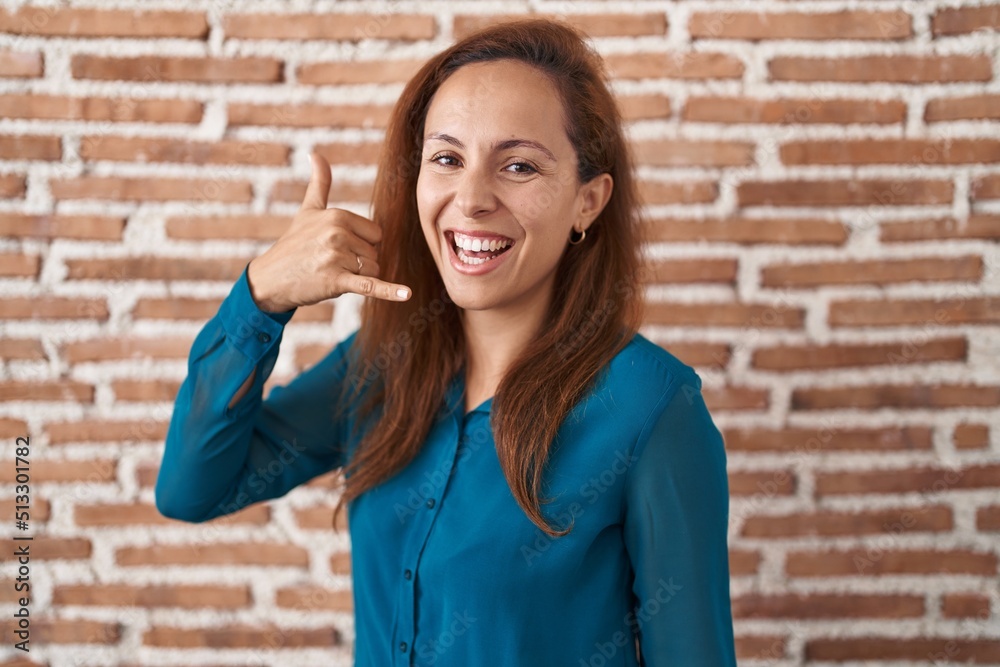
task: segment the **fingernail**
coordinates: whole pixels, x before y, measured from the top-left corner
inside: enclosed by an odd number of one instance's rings
[[[403,298],[407,298],[409,291],[406,289],[400,289],[402,288],[398,289],[396,293],[398,297]]]

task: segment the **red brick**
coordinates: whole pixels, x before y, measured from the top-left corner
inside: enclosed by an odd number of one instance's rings
[[[923,120],[929,123],[946,121],[971,119],[976,120],[982,119],[993,120],[1000,119],[1000,94],[980,94],[968,96],[936,98],[931,99],[926,103]]]
[[[590,37],[616,37],[665,36],[667,32],[667,18],[663,12],[645,12],[632,11],[625,13],[595,13],[571,14],[539,12],[533,11],[527,14],[488,14],[456,15],[453,20],[453,33],[456,40],[461,39],[478,30],[488,26],[526,18],[545,18],[567,23],[581,30]]]
[[[990,140],[982,138],[970,139],[921,140],[917,139],[880,139],[846,140],[841,138],[837,140],[810,140],[790,141],[780,146],[780,157],[783,163],[791,165],[835,164],[902,164],[921,167],[946,164],[987,163],[1000,162],[1000,140]]]
[[[350,575],[352,570],[351,555],[349,552],[335,552],[330,558],[330,569],[333,574],[340,575]]]
[[[633,155],[636,163],[657,166],[694,166],[717,167],[750,165],[754,163],[754,144],[750,142],[724,141],[690,141],[677,139],[639,141],[633,144]]]
[[[347,529],[346,513],[342,511],[334,516],[333,507],[321,506],[292,510],[298,527],[304,530],[343,530]]]
[[[15,160],[41,160],[52,161],[61,159],[62,153],[60,138],[56,136],[11,135],[7,136],[0,136],[0,159]]]
[[[997,571],[997,558],[996,554],[963,550],[911,549],[885,549],[879,546],[836,550],[807,550],[790,552],[786,557],[785,570],[788,575],[804,577],[855,576],[860,575],[878,577],[893,575],[966,574],[981,576],[994,576]]]
[[[702,241],[739,244],[744,245],[769,244],[802,245],[842,245],[849,236],[848,228],[841,222],[820,219],[800,218],[753,218],[737,216],[723,219],[652,219],[650,241],[662,241],[679,242]]]
[[[890,124],[902,123],[906,117],[906,103],[900,100],[868,100],[805,98],[759,99],[744,97],[707,96],[696,95],[688,98],[681,115],[682,120],[700,122],[733,123],[756,123],[796,125],[803,124],[852,124],[857,123]]]
[[[953,519],[950,507],[923,504],[915,508],[894,508],[853,511],[817,510],[778,515],[750,516],[746,518],[740,534],[745,537],[758,538],[770,538],[816,536],[853,536],[891,532],[947,532],[953,530]]]
[[[709,283],[735,285],[738,265],[736,258],[703,258],[701,259],[682,259],[654,260],[647,262],[644,274],[646,283]]]
[[[109,314],[106,301],[102,299],[96,299],[50,296],[38,296],[34,297],[18,297],[0,298],[0,318],[9,319],[74,319],[107,321]]]
[[[15,174],[4,174],[0,176],[0,198],[23,198],[26,192],[26,179],[24,176]]]
[[[177,11],[139,11],[38,6],[34,7],[29,6],[12,13],[8,10],[0,10],[0,32],[29,35],[83,37],[177,37],[203,39],[207,37],[209,28],[205,15],[199,12]]]
[[[148,441],[162,441],[166,434],[169,421],[154,421],[150,419],[135,421],[119,421],[99,419],[59,422],[48,422],[45,426],[51,444],[61,444],[81,442],[125,442]]]
[[[16,51],[0,51],[0,77],[21,78],[36,78],[43,75],[43,58],[41,53]]]
[[[729,54],[698,51],[644,52],[626,54],[608,54],[603,57],[611,77],[615,79],[740,79],[744,71],[744,63],[737,57]]]
[[[121,566],[153,566],[176,565],[211,566],[262,566],[307,568],[309,561],[308,550],[299,546],[270,541],[268,542],[223,542],[179,544],[161,544],[145,547],[123,547],[116,550],[116,563]]]
[[[27,435],[27,424],[24,420],[10,417],[0,417],[0,437],[12,439],[18,437]]]
[[[788,637],[775,636],[745,635],[741,634],[734,637],[736,659],[741,660],[750,660],[771,662],[787,657]]]
[[[955,7],[940,7],[931,18],[931,31],[934,36],[951,35],[967,33],[978,31],[996,31],[1000,25],[1000,4],[986,4],[979,6]]]
[[[40,340],[32,338],[5,338],[0,340],[0,359],[9,360],[15,359],[20,360],[33,360],[37,361],[44,360],[48,358]]]
[[[88,403],[93,403],[94,393],[94,386],[88,383],[62,379],[49,381],[18,381],[14,380],[0,381],[0,401],[58,401]]]
[[[133,337],[112,337],[104,336],[99,338],[64,343],[60,351],[61,357],[69,364],[84,362],[96,362],[120,360],[174,360],[187,358],[194,340],[194,336],[159,336],[147,338]]]
[[[339,62],[334,61],[302,64],[297,70],[296,76],[299,83],[310,85],[336,85],[405,83],[413,77],[425,61],[421,59],[383,59],[379,60],[354,60]]]
[[[928,257],[903,259],[856,260],[767,265],[761,268],[761,286],[769,287],[805,288],[826,285],[843,285],[864,284],[885,285],[897,283],[956,281],[978,282],[983,277],[984,263],[982,257],[977,254],[944,258]]]
[[[697,341],[672,341],[668,343],[658,342],[654,336],[652,340],[672,353],[686,363],[695,367],[706,370],[716,368],[725,369],[731,361],[732,352],[731,345],[721,342]],[[297,354],[303,349],[300,345],[296,350]]]
[[[893,242],[920,241],[942,239],[973,239],[1000,240],[1000,215],[980,214],[974,214],[960,219],[947,218],[894,222],[881,222],[879,241],[889,243]]]
[[[779,618],[810,619],[879,618],[915,618],[925,615],[924,597],[920,595],[846,594],[802,593],[771,594],[752,593],[734,597],[732,601],[732,618],[770,619]]]
[[[978,297],[942,299],[843,300],[830,302],[828,319],[831,326],[837,327],[856,326],[889,326],[910,324],[934,326],[969,324],[994,324],[1000,322],[1000,297]]]
[[[55,199],[85,199],[147,202],[181,200],[209,202],[248,203],[252,200],[252,187],[249,182],[198,178],[140,177],[118,177],[82,176],[76,178],[51,181],[50,188]]]
[[[974,618],[985,619],[990,617],[990,598],[985,595],[974,593],[953,593],[942,596],[941,607],[942,616],[946,618]]]
[[[860,386],[811,388],[805,387],[793,389],[791,397],[791,409],[796,410],[813,410],[850,408],[872,410],[885,408],[908,409],[940,409],[960,407],[987,407],[1000,406],[1000,386],[948,383],[928,384],[916,383],[895,385],[879,384]]]
[[[769,398],[770,392],[766,389],[750,387],[725,386],[720,388],[707,388],[703,390],[705,403],[712,412],[719,411],[728,411],[767,410],[769,406]]]
[[[5,277],[13,277],[35,279],[39,273],[41,262],[40,256],[36,255],[26,255],[18,253],[0,253],[0,276]]]
[[[34,458],[31,462],[31,469],[32,475],[49,483],[58,483],[87,482],[99,484],[104,483],[113,483],[117,481],[117,461],[112,459],[40,459]],[[6,470],[0,470],[0,481],[7,483],[14,483],[14,470],[12,466]]]
[[[277,589],[275,597],[276,605],[280,608],[289,608],[304,611],[311,611],[315,610],[349,612],[353,612],[353,595],[350,589],[333,590],[314,586],[294,586]]]
[[[174,648],[206,648],[221,649],[244,648],[272,649],[276,646],[285,649],[316,647],[331,647],[340,645],[341,641],[338,630],[330,626],[316,629],[293,629],[272,625],[266,626],[232,625],[218,628],[193,628],[161,626],[155,626],[143,631],[142,640],[143,645]]]
[[[120,643],[122,635],[122,624],[117,622],[92,621],[83,619],[61,618],[55,619],[35,616],[31,620],[30,641],[39,645],[60,644],[102,644],[111,645]],[[8,620],[0,623],[4,636],[12,637],[17,622]]]
[[[357,202],[368,202],[372,198],[373,184],[369,182],[356,183],[352,182],[336,181],[331,186],[329,197],[329,205],[333,207],[336,203]],[[304,197],[306,185],[306,181],[279,181],[274,186],[271,196],[271,200],[277,202],[290,202],[301,203]]]
[[[379,155],[384,143],[382,140],[356,143],[340,142],[314,145],[313,151],[321,155],[332,165],[378,165]]]
[[[133,380],[117,379],[111,381],[111,389],[117,401],[138,401],[173,402],[178,394],[181,382],[177,380]]]
[[[52,603],[61,607],[69,605],[156,608],[181,608],[192,609],[203,608],[232,609],[250,606],[251,600],[249,586],[193,585],[156,585],[138,586],[104,582],[97,585],[82,584],[72,585],[55,585],[52,595]]]
[[[989,447],[989,426],[985,424],[962,423],[957,425],[954,430],[953,437],[953,443],[956,449],[983,449]]]
[[[627,122],[639,120],[654,119],[664,119],[670,117],[672,111],[670,99],[664,95],[657,93],[652,94],[620,95],[616,97],[622,114],[623,120]]]
[[[644,179],[637,181],[640,197],[646,205],[709,203],[716,200],[718,196],[718,186],[715,181],[686,179],[679,181],[652,181]]]
[[[35,535],[31,541],[31,560],[82,560],[90,557],[93,550],[89,539],[78,537],[51,537],[47,535]],[[15,539],[3,540],[3,550],[0,554],[0,559],[7,560],[14,560]],[[32,469],[36,463],[32,461]],[[31,515],[34,519],[34,511]]]
[[[248,214],[247,215],[192,217],[169,217],[166,222],[166,237],[171,238],[194,240],[221,239],[246,240],[269,240],[273,242],[285,232],[291,223],[292,216],[282,215],[262,214],[258,215]]]
[[[688,303],[680,302],[650,302],[646,308],[646,321],[652,324],[660,324],[676,326],[761,328],[783,328],[800,329],[804,322],[804,309],[799,307],[763,304],[730,302]]]
[[[796,474],[789,470],[770,470],[768,471],[731,471],[728,476],[728,485],[730,494],[734,496],[756,496],[762,494],[768,497],[779,495],[789,496],[795,493],[797,486]]]
[[[985,532],[990,531],[995,532],[1000,531],[1000,505],[994,505],[992,506],[981,507],[977,510],[976,517],[976,525],[978,531]]]
[[[972,180],[970,193],[973,200],[1000,199],[1000,174],[988,174]]]
[[[948,656],[971,658],[977,664],[988,664],[1000,662],[1000,640],[980,639],[967,639],[956,637],[919,637],[902,639],[888,636],[851,636],[846,638],[812,638],[805,641],[804,656],[807,661],[825,662],[878,661],[895,661],[917,663]]]
[[[912,36],[911,18],[907,13],[900,11],[880,11],[843,10],[834,12],[694,12],[688,24],[688,30],[692,38],[759,40],[784,39],[828,40],[842,39],[873,40],[903,39]]]
[[[120,122],[198,123],[202,120],[203,103],[193,100],[132,99],[128,97],[116,98],[99,98],[77,97],[28,93],[30,94],[0,94],[0,116],[10,118],[60,120],[112,121]]]
[[[32,238],[49,239],[62,238],[95,240],[118,241],[122,239],[126,219],[120,217],[89,215],[41,214],[37,215],[13,213],[0,213],[0,236],[20,238]]]
[[[730,548],[729,553],[729,567],[731,576],[747,576],[757,574],[762,558],[760,552],[756,551],[750,551]]]
[[[387,105],[365,104],[254,104],[238,102],[231,102],[228,106],[230,126],[243,126],[254,125],[288,127],[321,127],[330,129],[341,128],[386,128],[391,107]]]
[[[859,470],[817,473],[815,484],[816,497],[852,494],[894,493],[918,493],[925,494],[955,490],[1000,488],[1000,464],[990,465],[974,465],[958,468],[930,467],[926,466],[902,469]]]
[[[342,13],[323,13],[312,12],[300,14],[267,14],[263,13],[231,14],[224,17],[222,27],[227,38],[257,39],[325,40],[344,40],[377,39],[411,41],[432,39],[437,33],[435,18],[431,15],[390,12],[386,14]]]
[[[794,452],[804,454],[826,451],[863,451],[867,452],[898,451],[924,451],[932,449],[932,428],[919,426],[905,426],[907,427],[835,429],[794,427],[786,427],[779,429],[753,428],[728,428],[723,431],[727,451],[767,452]]]
[[[277,59],[254,57],[222,59],[214,58],[164,56],[146,56],[127,58],[117,58],[82,54],[73,56],[71,63],[72,76],[76,79],[86,79],[140,81],[149,83],[182,81],[205,83],[277,83],[283,81],[283,62]]]
[[[31,523],[34,525],[47,522],[50,517],[51,506],[48,500],[40,497],[37,492],[33,492],[30,498],[30,509],[29,514]],[[3,511],[4,516],[15,517],[16,506],[20,504],[15,497],[0,499],[0,511]],[[32,475],[35,480],[44,479],[37,475],[32,468]]]
[[[777,56],[768,61],[770,80],[805,81],[919,83],[974,81],[990,81],[993,75],[990,56],[978,55],[880,55],[834,58],[819,58],[792,56]]]
[[[754,350],[751,362],[753,368],[782,372],[791,372],[809,369],[845,368],[905,364],[924,364],[935,361],[966,361],[968,350],[967,340],[960,336],[955,337],[893,343],[857,343],[771,346]]]
[[[81,138],[80,156],[86,160],[105,160],[147,163],[163,162],[195,164],[288,165],[290,149],[287,145],[253,141],[226,140],[214,141],[188,141],[173,139],[120,137],[105,135],[92,135]]]
[[[179,526],[185,523],[162,516],[153,504],[136,503],[132,504],[104,503],[93,505],[76,505],[74,509],[74,517],[76,525],[81,526],[161,525],[167,526],[172,525]],[[258,504],[249,506],[232,514],[221,516],[213,520],[225,523],[234,523],[260,525],[267,523],[269,519],[268,507]]]
[[[953,195],[953,183],[949,180],[831,179],[824,180],[746,181],[737,185],[737,196],[740,207],[760,205],[773,206],[861,206],[926,205],[951,203]]]
[[[122,258],[85,259],[66,259],[68,280],[112,280],[213,281],[235,282],[244,268],[253,257],[239,257],[202,259],[148,255]]]

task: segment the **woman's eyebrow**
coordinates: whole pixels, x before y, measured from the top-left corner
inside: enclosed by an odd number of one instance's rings
[[[540,143],[535,140],[514,138],[493,143],[491,147],[492,151],[500,151],[521,146],[533,148],[540,151],[554,162],[558,162],[556,158],[550,150]],[[451,144],[461,149],[465,149],[464,145],[461,141],[454,137],[445,133],[438,132],[427,136],[423,143],[433,140],[441,140]]]

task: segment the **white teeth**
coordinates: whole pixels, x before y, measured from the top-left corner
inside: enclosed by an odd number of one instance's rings
[[[494,252],[510,245],[510,241],[502,240],[484,240],[477,237],[472,237],[454,233],[454,243],[456,247],[466,251],[475,252],[485,251]]]

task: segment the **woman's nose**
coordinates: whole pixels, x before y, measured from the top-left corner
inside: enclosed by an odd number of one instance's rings
[[[457,181],[454,202],[461,214],[467,218],[474,218],[494,210],[496,206],[496,199],[491,176],[488,172],[488,167],[467,167]]]

